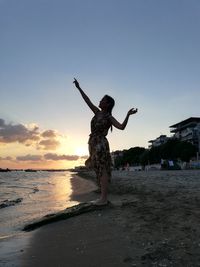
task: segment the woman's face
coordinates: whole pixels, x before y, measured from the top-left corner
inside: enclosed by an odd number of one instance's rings
[[[108,108],[109,104],[106,97],[103,97],[99,103],[99,106],[102,110],[106,110]]]

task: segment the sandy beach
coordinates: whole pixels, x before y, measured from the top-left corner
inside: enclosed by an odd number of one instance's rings
[[[20,257],[20,266],[67,266],[86,267],[117,266],[177,266],[183,267],[200,266],[200,231],[199,227],[200,221],[200,170],[186,170],[184,171],[160,171],[138,172],[113,172],[112,182],[109,189],[110,193],[109,198],[112,203],[103,208],[95,209],[71,218],[46,225],[33,231],[33,235],[29,244]],[[80,191],[74,192],[72,199],[83,202],[87,202],[99,196],[92,191],[97,187],[91,182],[92,173],[83,173],[85,178]],[[80,178],[76,177],[71,185],[78,186]]]

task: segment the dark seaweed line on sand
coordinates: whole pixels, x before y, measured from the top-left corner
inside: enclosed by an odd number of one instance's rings
[[[112,204],[107,205],[106,207],[104,206],[97,206],[90,203],[81,203],[77,205],[66,209],[55,214],[50,214],[46,215],[42,218],[32,223],[25,225],[25,227],[21,230],[26,231],[31,231],[44,225],[63,220],[79,215],[85,213],[90,212],[104,208],[109,208],[113,207]]]

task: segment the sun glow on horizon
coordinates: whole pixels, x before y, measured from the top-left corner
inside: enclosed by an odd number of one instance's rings
[[[75,150],[75,154],[79,156],[80,157],[88,155],[88,151],[87,147],[83,146],[78,146],[80,147],[76,147]]]
[[[34,144],[27,146],[21,143],[15,142],[11,143],[1,144],[0,149],[0,168],[21,169],[31,168],[36,169],[41,169],[52,168],[59,169],[74,168],[75,166],[84,165],[85,161],[88,156],[88,149],[87,144],[80,143],[73,140],[69,140],[65,137],[60,137],[59,142],[60,144],[58,148],[54,150],[50,149],[39,149]]]

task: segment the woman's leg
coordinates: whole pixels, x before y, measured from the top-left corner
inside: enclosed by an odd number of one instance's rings
[[[110,177],[109,176],[105,169],[104,169],[102,173],[102,176],[100,178],[101,192],[101,196],[99,202],[101,203],[105,203],[107,202],[108,190],[108,182]]]

